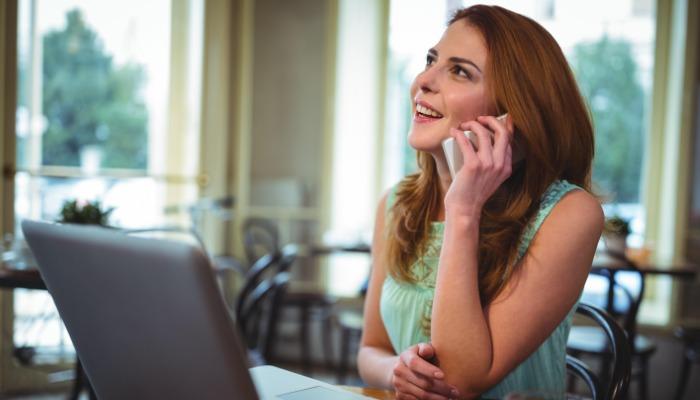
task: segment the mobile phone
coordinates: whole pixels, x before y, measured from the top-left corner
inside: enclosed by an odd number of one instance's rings
[[[454,138],[450,137],[442,142],[442,146],[447,160],[449,170],[452,177],[452,179],[461,168],[464,162],[461,151],[458,145],[454,142]],[[473,132],[468,130],[463,132],[464,134],[470,141],[473,144],[474,148],[478,150],[478,136]],[[523,156],[522,152],[518,150],[514,142],[512,143],[513,147],[513,151],[512,162],[514,163],[521,160]],[[496,118],[500,121],[505,121],[508,114],[507,113]],[[492,135],[491,134],[493,140],[493,133]]]

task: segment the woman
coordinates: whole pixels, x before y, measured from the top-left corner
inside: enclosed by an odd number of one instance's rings
[[[594,146],[591,122],[569,66],[555,40],[533,20],[499,7],[475,6],[457,12],[437,45],[428,51],[425,70],[416,77],[411,89],[414,117],[408,143],[418,151],[419,172],[404,179],[384,196],[377,209],[373,245],[373,268],[365,306],[365,324],[358,360],[360,375],[369,385],[395,389],[398,399],[499,398],[513,392],[535,392],[563,396],[565,380],[565,348],[572,315],[587,276],[603,224],[601,205],[590,192],[590,172]],[[451,136],[460,147],[465,163],[452,180],[440,143]],[[478,136],[478,149],[465,139],[462,130],[471,130]],[[525,158],[513,162],[514,146]],[[504,123],[493,117],[508,113]]]

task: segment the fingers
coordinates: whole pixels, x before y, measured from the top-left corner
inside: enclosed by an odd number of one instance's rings
[[[419,355],[419,346],[413,346],[407,351],[401,353],[400,360],[412,371],[427,377],[440,379],[444,378],[444,374],[442,370],[427,361]]]
[[[418,355],[422,358],[432,363],[431,360],[435,357],[435,353],[434,349],[432,345],[428,343],[419,343],[418,346]]]
[[[513,124],[510,115],[508,115],[505,122],[499,121],[496,117],[490,116],[481,116],[477,118],[479,122],[489,127],[494,134],[494,153],[504,152],[512,140]]]
[[[450,133],[459,147],[462,155],[463,160],[466,162],[476,157],[476,151],[471,142],[467,139],[462,130],[450,128]]]
[[[499,120],[495,117],[491,116],[479,116],[476,121],[470,121],[460,125],[460,129],[469,129],[477,135],[479,142],[479,149],[474,153],[478,156],[479,164],[473,159],[472,167],[482,171],[495,171],[499,177],[504,179],[511,175],[512,169],[512,148],[511,144],[513,124],[509,114],[504,122]],[[463,154],[466,166],[468,158],[466,154]]]
[[[414,373],[404,366],[404,368],[395,371],[394,382],[394,389],[398,392],[412,395],[420,399],[446,400],[452,397],[457,397],[458,392],[447,386],[443,381],[437,380],[431,380]]]
[[[423,357],[431,356],[431,359],[435,354],[434,348],[430,344],[424,343],[413,346],[401,353],[393,371],[393,384],[396,389],[402,393],[408,393],[420,399],[444,399],[455,398],[459,396],[458,390],[444,381],[444,372],[434,365],[425,360]]]
[[[507,178],[512,172],[512,148],[513,124],[511,116],[508,114],[505,121],[500,121],[496,118],[492,116],[480,117],[477,119],[488,126],[494,133],[494,169],[499,172],[503,179]]]

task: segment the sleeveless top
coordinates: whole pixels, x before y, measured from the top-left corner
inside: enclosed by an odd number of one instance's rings
[[[413,345],[422,342],[430,342],[430,338],[426,335],[425,318],[431,315],[439,257],[443,236],[444,222],[433,222],[425,254],[412,265],[412,271],[417,280],[416,284],[396,282],[388,273],[383,284],[380,302],[380,314],[396,355]],[[566,370],[565,362],[566,345],[576,304],[568,314],[539,348],[494,386],[481,396],[485,398],[501,398],[512,392],[535,392],[539,397],[554,398],[564,398]],[[518,248],[518,260],[525,254],[533,238],[541,225],[553,208],[566,193],[581,188],[564,180],[559,180],[551,184],[543,194],[539,211],[523,232]],[[387,210],[391,209],[394,199],[394,189],[387,198]]]

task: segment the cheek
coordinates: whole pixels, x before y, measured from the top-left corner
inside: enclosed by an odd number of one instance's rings
[[[484,95],[480,93],[470,93],[466,94],[456,94],[446,99],[447,104],[450,111],[449,118],[457,121],[460,123],[476,119],[478,116],[487,114],[487,109]]]

